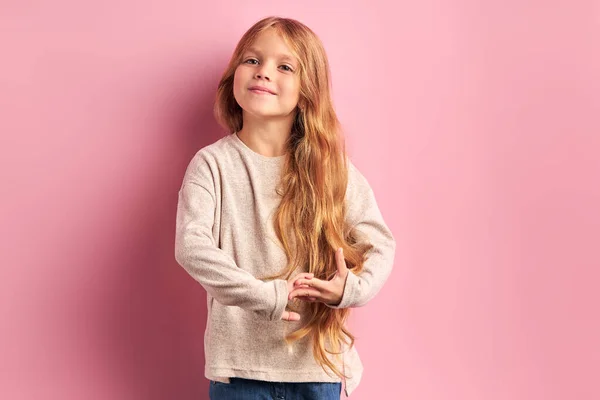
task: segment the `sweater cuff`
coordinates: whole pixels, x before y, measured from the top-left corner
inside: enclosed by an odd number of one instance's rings
[[[329,307],[334,309],[338,309],[354,307],[357,299],[356,299],[358,292],[357,287],[358,289],[360,278],[355,274],[351,271],[349,271],[346,280],[343,292],[342,298],[339,304],[335,305],[325,304]]]
[[[275,297],[276,301],[275,306],[269,318],[270,321],[275,321],[280,320],[285,309],[288,303],[288,294],[287,281],[280,279],[276,279],[272,281],[275,291]]]

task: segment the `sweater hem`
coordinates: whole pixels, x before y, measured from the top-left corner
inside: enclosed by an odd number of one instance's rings
[[[362,375],[362,369],[355,372],[351,378],[347,379],[343,382],[339,377],[332,378],[325,375],[312,372],[303,372],[295,369],[274,371],[270,370],[256,370],[242,369],[227,367],[214,367],[212,368],[206,367],[205,372],[206,379],[224,383],[230,383],[230,378],[239,378],[259,380],[271,382],[326,382],[343,383],[344,387],[344,392],[348,398],[360,382]]]

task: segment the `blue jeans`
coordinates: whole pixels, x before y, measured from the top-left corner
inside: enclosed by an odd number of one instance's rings
[[[230,378],[230,384],[210,380],[209,394],[210,400],[340,400],[342,383],[316,382],[272,382],[239,378]]]

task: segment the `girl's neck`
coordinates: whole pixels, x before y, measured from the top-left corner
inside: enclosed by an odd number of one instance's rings
[[[290,134],[291,128],[288,124],[281,121],[276,121],[265,123],[253,123],[245,119],[242,129],[237,132],[238,137],[252,150],[262,155],[269,157],[276,157],[284,155],[287,151],[286,142]]]

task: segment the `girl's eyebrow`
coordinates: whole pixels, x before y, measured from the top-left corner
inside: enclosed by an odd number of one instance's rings
[[[286,59],[291,61],[295,61],[295,57],[294,56],[289,54],[281,53],[282,54],[277,54],[276,56],[281,59]],[[255,48],[252,47],[247,49],[247,52],[251,52],[255,53],[259,55],[262,55],[262,52],[259,50]]]

